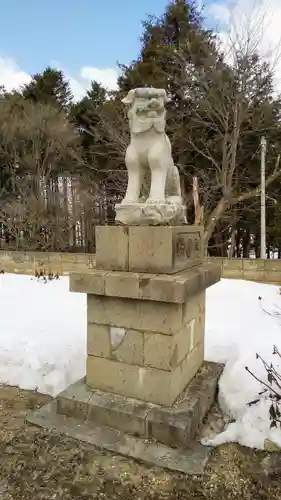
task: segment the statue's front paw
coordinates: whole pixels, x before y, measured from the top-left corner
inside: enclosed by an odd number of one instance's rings
[[[182,200],[181,196],[168,196],[166,200],[167,203],[169,204],[178,205],[182,205]]]
[[[165,204],[165,198],[153,198],[149,197],[146,201],[146,204],[155,205],[160,205]]]
[[[128,205],[133,204],[138,202],[134,200],[129,198],[124,198],[121,203],[121,205]]]

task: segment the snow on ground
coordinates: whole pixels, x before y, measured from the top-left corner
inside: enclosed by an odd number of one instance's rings
[[[278,287],[244,281],[230,280],[223,279],[207,291],[206,318],[206,340],[205,359],[225,363],[225,368],[219,383],[219,402],[226,416],[236,421],[227,425],[226,430],[205,443],[216,445],[224,442],[235,441],[247,446],[262,448],[266,438],[281,445],[281,433],[279,429],[271,429],[268,412],[270,401],[263,395],[260,403],[249,407],[247,403],[257,398],[262,386],[245,369],[245,365],[260,378],[266,381],[266,373],[260,360],[255,358],[258,352],[266,361],[280,367],[281,359],[272,354],[274,344],[281,350],[281,296]],[[54,396],[69,385],[85,375],[86,345],[86,295],[69,292],[69,279],[65,277],[46,283],[27,276],[5,274],[0,276],[0,383],[19,386],[25,389],[36,389],[40,392]]]
[[[267,382],[267,374],[261,360],[256,358],[256,352],[268,363],[272,362],[281,375],[281,360],[277,355],[273,355],[273,348],[274,344],[281,352],[281,296],[278,286],[262,284],[239,280],[230,280],[224,279],[207,291],[206,317],[206,341],[205,360],[226,363],[225,368],[219,382],[219,402],[224,414],[236,421],[229,424],[224,432],[204,443],[216,445],[226,442],[238,442],[243,445],[263,449],[265,439],[269,439],[281,446],[281,429],[270,429],[269,408],[271,402],[266,394],[261,397],[261,402],[251,406],[246,404],[258,398],[258,394],[264,387],[245,370],[246,365],[260,380]]]
[[[36,389],[40,392],[54,396],[70,384],[83,377],[85,373],[86,341],[86,295],[68,292],[69,278],[65,277],[45,283],[29,276],[0,274],[0,382],[10,385],[18,385],[24,389]]]

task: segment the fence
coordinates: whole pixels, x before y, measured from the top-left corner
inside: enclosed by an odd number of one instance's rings
[[[268,260],[258,259],[238,259],[216,258],[212,258],[207,260],[216,262],[221,264],[222,274],[222,278],[239,279],[276,284],[281,284],[281,260],[277,259]]]
[[[47,272],[59,273],[61,275],[77,271],[85,272],[95,267],[95,253],[69,253],[65,252],[61,253],[51,252],[28,252],[6,251],[0,251],[0,270],[11,273],[32,274],[41,269]],[[222,278],[242,279],[268,283],[281,284],[281,260],[243,259],[232,259],[212,258],[207,261],[219,263],[222,269]]]
[[[88,253],[69,253],[65,252],[61,253],[57,252],[31,252],[9,251],[0,251],[0,271],[4,271],[8,273],[19,274],[27,274],[34,275],[36,271],[44,270],[47,273],[51,272],[61,275],[67,275],[74,271],[79,271],[83,272],[93,268],[95,265],[95,255]]]

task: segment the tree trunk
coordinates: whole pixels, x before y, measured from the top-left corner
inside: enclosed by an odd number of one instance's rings
[[[193,178],[193,199],[194,207],[195,219],[195,223],[196,225],[200,225],[202,223],[201,218],[201,208],[199,198],[198,178],[195,175]]]
[[[255,235],[255,256],[256,258],[260,258],[260,235],[261,234],[257,233]]]
[[[236,256],[237,258],[241,258],[241,229],[238,227],[236,234]]]
[[[246,229],[243,238],[242,242],[243,248],[243,258],[249,258],[249,252],[250,238],[250,234],[249,229]]]
[[[204,234],[204,244],[206,248],[212,235],[217,224],[225,210],[226,204],[226,202],[224,198],[222,198],[210,215],[207,222]]]
[[[236,228],[234,224],[231,231],[231,240],[230,245],[228,251],[228,258],[231,259],[234,257],[235,247],[236,240],[235,242]]]
[[[63,202],[64,222],[64,230],[65,242],[64,244],[68,249],[70,245],[69,226],[69,202],[68,185],[69,177],[65,176],[63,176]]]
[[[221,257],[222,255],[222,242],[223,244],[221,232],[218,231],[214,236],[214,242],[215,246],[214,251],[214,255],[217,257]]]

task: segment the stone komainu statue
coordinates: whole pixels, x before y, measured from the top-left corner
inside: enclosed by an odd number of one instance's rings
[[[121,204],[116,206],[116,220],[128,224],[172,224],[185,222],[184,209],[182,202],[179,173],[173,161],[170,141],[165,132],[166,118],[166,112],[165,105],[168,101],[165,89],[145,88],[137,88],[129,92],[122,102],[129,107],[128,116],[131,136],[131,140],[126,152],[125,161],[128,173],[128,183],[125,196]]]

